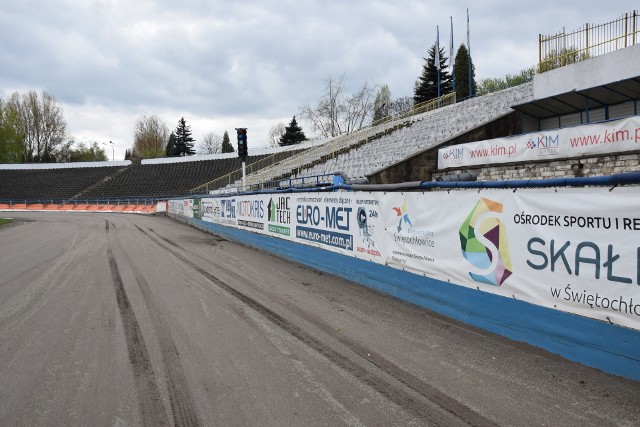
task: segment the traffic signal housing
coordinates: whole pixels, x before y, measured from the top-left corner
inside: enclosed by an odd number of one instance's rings
[[[238,151],[238,156],[244,160],[248,156],[247,137],[247,128],[236,128],[237,133]]]

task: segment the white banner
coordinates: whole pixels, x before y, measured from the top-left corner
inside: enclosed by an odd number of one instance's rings
[[[630,118],[603,123],[532,133],[511,137],[487,140],[452,146],[438,150],[438,169],[457,167],[543,160],[549,160],[601,154],[615,153],[636,150],[640,149],[640,117],[635,116]]]
[[[281,238],[410,271],[446,282],[622,325],[640,330],[640,187],[626,187],[611,190],[605,188],[504,190],[393,193],[369,192],[299,193],[279,195],[257,195],[202,199],[199,208],[203,220]],[[193,201],[169,201],[169,214],[188,217],[194,209]]]

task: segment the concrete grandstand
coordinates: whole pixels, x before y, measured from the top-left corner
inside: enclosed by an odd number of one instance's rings
[[[381,123],[348,135],[287,148],[252,152],[248,159],[247,185],[254,189],[278,186],[280,181],[310,176],[342,174],[348,181],[382,184],[430,181],[441,177],[469,172],[480,180],[584,176],[596,176],[637,170],[639,151],[576,156],[568,160],[549,159],[533,162],[513,162],[497,165],[488,160],[485,165],[466,168],[438,168],[437,151],[444,147],[517,135],[535,134],[546,130],[585,126],[638,115],[640,63],[634,60],[640,53],[640,46],[634,45],[624,49],[536,75],[534,81],[493,93],[457,102],[453,93],[433,102],[426,112],[389,118]],[[0,165],[0,201],[5,203],[54,200],[61,202],[81,200],[141,198],[161,198],[190,194],[205,194],[224,187],[240,188],[241,162],[234,154],[171,159],[144,160],[139,165],[126,162],[74,165]],[[624,64],[611,70],[610,63]]]

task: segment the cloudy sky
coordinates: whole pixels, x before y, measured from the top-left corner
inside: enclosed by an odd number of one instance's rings
[[[348,91],[354,91],[366,81],[389,86],[393,98],[412,95],[414,81],[420,74],[427,50],[434,42],[439,25],[441,45],[448,45],[450,20],[453,16],[455,46],[466,41],[466,8],[470,12],[471,46],[477,79],[513,74],[538,62],[537,35],[578,28],[585,23],[605,23],[631,11],[633,2],[613,0],[551,1],[522,2],[497,0],[466,2],[453,0],[317,1],[306,0],[256,1],[181,0],[23,0],[1,2],[0,17],[0,97],[5,98],[15,91],[45,90],[54,95],[63,107],[69,133],[78,141],[114,142],[116,160],[123,158],[125,149],[132,147],[134,122],[142,116],[156,114],[173,130],[181,116],[187,120],[197,141],[210,130],[221,135],[226,129],[234,141],[235,127],[247,127],[250,148],[264,146],[271,126],[288,121],[305,104],[315,104],[322,92],[324,79],[344,75]]]

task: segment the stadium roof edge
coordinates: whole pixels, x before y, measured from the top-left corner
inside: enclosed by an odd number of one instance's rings
[[[640,55],[640,43],[606,54],[534,75],[534,100],[513,106],[513,109],[524,113],[539,119],[554,117],[623,103],[640,99],[640,63],[637,59]]]
[[[131,165],[131,161],[127,160],[123,161],[80,162],[62,163],[29,163],[7,164],[0,164],[0,170],[33,170],[56,169],[88,168],[105,167],[122,167]]]

